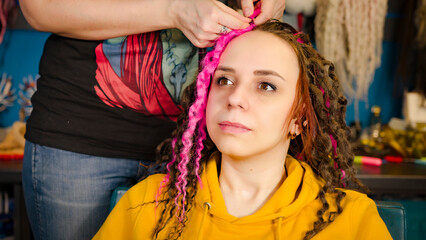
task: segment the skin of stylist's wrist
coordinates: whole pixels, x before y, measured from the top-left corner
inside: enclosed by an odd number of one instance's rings
[[[177,22],[176,24],[178,14],[180,13],[178,12],[183,10],[182,6],[180,6],[181,1],[179,0],[160,0],[164,2],[166,11],[166,16],[165,16],[168,28],[177,28]]]

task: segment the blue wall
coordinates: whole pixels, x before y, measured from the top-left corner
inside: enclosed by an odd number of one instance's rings
[[[48,33],[43,33],[31,30],[7,30],[2,43],[0,46],[0,76],[5,73],[12,78],[13,84],[12,86],[15,90],[15,94],[18,95],[19,89],[19,84],[23,82],[23,77],[28,77],[28,75],[36,76],[38,72],[38,63],[40,59],[45,41],[49,35]],[[2,112],[0,112],[0,127],[10,127],[15,121],[19,119],[19,113],[20,105],[16,99],[13,107],[8,108]]]

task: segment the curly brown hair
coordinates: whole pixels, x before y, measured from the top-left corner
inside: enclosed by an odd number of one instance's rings
[[[298,58],[300,69],[300,74],[296,89],[296,97],[292,107],[290,119],[297,119],[297,124],[302,127],[301,134],[290,142],[289,154],[299,160],[307,163],[319,177],[326,183],[318,193],[318,197],[322,203],[322,208],[318,210],[317,215],[318,219],[313,223],[313,229],[306,233],[304,239],[310,239],[332,222],[342,211],[341,201],[345,197],[345,193],[338,188],[349,188],[364,192],[369,191],[355,176],[355,170],[353,166],[353,153],[348,138],[350,131],[345,122],[345,116],[347,100],[343,95],[332,63],[321,56],[312,46],[307,35],[297,32],[291,25],[275,20],[271,20],[257,27],[253,30],[268,32],[288,42],[293,48]],[[168,235],[168,239],[176,239],[180,237],[186,222],[187,218],[182,222],[172,220],[179,210],[174,201],[179,192],[176,186],[179,177],[178,163],[175,161],[168,165],[168,181],[159,202],[165,205],[152,236],[156,240],[160,232],[169,224],[174,224]],[[177,123],[177,129],[173,132],[173,137],[165,141],[157,147],[159,163],[171,162],[173,155],[178,157],[183,145],[181,138],[188,124],[188,110],[179,115]],[[187,164],[188,169],[185,208],[190,212],[197,192],[198,175],[194,174],[195,163],[191,161]],[[206,162],[210,156],[217,148],[207,134],[203,143],[204,147],[201,153],[201,163]],[[187,110],[195,98],[195,83],[187,88],[183,95],[181,105]],[[325,215],[331,203],[336,205],[338,211],[330,212],[326,220]],[[335,202],[329,202],[326,198],[326,193],[333,197]],[[195,157],[194,151],[190,151],[190,160]],[[198,174],[203,171],[202,163]]]

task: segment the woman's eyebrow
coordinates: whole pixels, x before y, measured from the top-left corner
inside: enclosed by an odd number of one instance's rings
[[[286,81],[284,77],[281,76],[281,75],[274,71],[270,70],[256,70],[255,72],[254,70],[254,75],[263,76],[272,75],[280,78],[285,81]]]
[[[235,69],[234,69],[230,67],[223,66],[219,66],[218,65],[217,70],[219,70],[227,72],[235,73]]]
[[[276,72],[272,70],[255,70],[253,73],[258,76],[265,76],[272,75],[280,78],[285,81],[286,81],[285,78]],[[233,68],[225,66],[219,66],[218,65],[217,70],[227,72],[233,73],[237,72]]]

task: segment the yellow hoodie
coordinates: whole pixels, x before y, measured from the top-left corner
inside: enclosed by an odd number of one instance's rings
[[[180,239],[243,239],[247,240],[272,239],[303,239],[307,231],[312,230],[314,221],[318,220],[316,213],[323,206],[317,196],[319,190],[323,184],[322,180],[318,179],[309,166],[288,156],[286,160],[286,167],[288,176],[280,187],[261,209],[251,215],[239,218],[231,215],[227,212],[224,200],[219,186],[216,162],[218,154],[213,154],[208,162],[202,175],[203,188],[198,190],[195,200],[195,205],[188,214],[188,221]],[[134,186],[123,196],[93,239],[149,239],[157,222],[161,209],[155,207],[155,195],[165,174],[155,174]],[[374,202],[365,195],[354,191],[341,189],[347,194],[342,202],[343,212],[335,218],[334,222],[317,234],[313,239],[358,239],[372,239],[377,240],[392,239],[384,223],[380,217]],[[160,239],[167,239],[168,228],[159,233]],[[334,201],[328,196],[331,210],[335,210]]]

